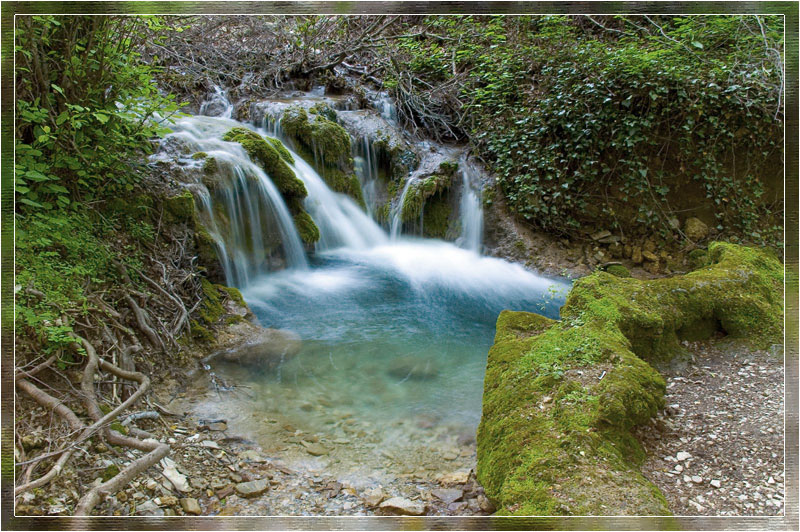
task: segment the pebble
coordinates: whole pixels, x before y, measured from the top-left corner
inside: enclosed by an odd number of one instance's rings
[[[380,488],[374,488],[364,492],[363,500],[366,505],[370,507],[374,507],[377,506],[384,500],[385,496],[383,492]]]
[[[716,488],[720,488],[721,487],[721,483],[719,480],[715,479],[714,479],[710,481],[710,485]]]
[[[405,498],[399,497],[393,497],[380,504],[380,508],[397,514],[406,515],[411,515],[415,516],[424,515],[426,508],[424,504],[415,502]]]
[[[254,480],[249,482],[239,482],[235,487],[237,494],[243,497],[254,497],[259,495],[266,491],[269,487],[268,479],[263,478],[263,479]]]
[[[691,477],[691,481],[696,484],[700,484],[703,482],[703,478],[699,476],[695,475]]]
[[[202,515],[202,510],[196,498],[181,498],[180,503],[182,508],[185,513],[195,515]]]
[[[679,461],[684,461],[689,459],[693,456],[687,452],[681,451],[677,453],[675,458]]]
[[[444,488],[440,489],[435,489],[431,491],[433,495],[447,504],[455,502],[462,498],[464,494],[463,490],[454,488]]]

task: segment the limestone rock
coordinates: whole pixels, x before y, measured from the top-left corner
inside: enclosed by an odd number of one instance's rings
[[[426,508],[424,504],[400,497],[393,497],[380,504],[380,508],[396,514],[417,516],[424,515]]]
[[[442,488],[438,489],[435,489],[431,491],[433,495],[447,504],[455,502],[461,499],[464,494],[463,490],[454,488]]]
[[[183,510],[187,514],[198,515],[202,515],[202,510],[196,498],[183,498],[179,501]]]
[[[685,235],[691,240],[696,241],[700,241],[707,237],[709,233],[709,229],[707,225],[697,218],[692,217],[686,220],[684,230]]]
[[[373,489],[365,491],[363,498],[365,504],[369,507],[376,507],[384,500],[385,496],[381,488],[373,488]]]
[[[302,344],[299,336],[291,331],[275,329],[262,328],[246,322],[241,322],[241,328],[246,329],[243,342],[228,348],[214,355],[228,362],[233,362],[261,369],[271,369],[276,367],[281,363],[297,354],[300,350]]]
[[[243,482],[236,484],[235,489],[236,493],[243,497],[255,497],[265,492],[269,487],[268,479],[264,478],[247,482]]]

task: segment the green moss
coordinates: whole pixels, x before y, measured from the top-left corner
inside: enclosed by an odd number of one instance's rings
[[[618,264],[614,264],[607,267],[605,271],[613,275],[624,278],[631,277],[630,271],[625,267]]]
[[[124,435],[128,435],[128,429],[118,421],[113,421],[109,426],[110,429],[120,433]]]
[[[444,239],[447,235],[451,210],[449,203],[445,197],[438,197],[426,205],[423,214],[423,232],[426,237]]]
[[[247,305],[241,293],[237,288],[220,285],[216,285],[218,290],[220,290],[226,294],[227,298],[233,301],[242,307],[246,307]]]
[[[266,137],[266,141],[268,141],[278,152],[283,160],[289,164],[294,165],[295,161],[292,155],[279,139],[270,137]]]
[[[295,213],[294,220],[295,225],[302,240],[307,244],[311,244],[316,242],[319,240],[320,236],[319,230],[313,220],[307,212],[303,211],[296,214]]]
[[[441,173],[445,175],[450,177],[454,176],[458,168],[458,163],[454,161],[443,161],[439,167]]]
[[[192,155],[192,159],[198,160],[203,159],[204,159],[209,156],[208,155],[206,152],[197,152]]]
[[[199,265],[208,267],[219,262],[216,243],[212,236],[198,223],[195,227],[195,242],[198,252],[198,261]]]
[[[329,166],[342,166],[350,154],[351,147],[349,134],[344,128],[329,118],[320,114],[316,114],[313,107],[310,114],[303,108],[296,107],[288,109],[284,114],[281,123],[285,132],[313,154],[315,160],[319,159],[322,164]]]
[[[256,132],[245,128],[238,127],[230,130],[223,136],[223,140],[240,143],[252,160],[260,164],[282,195],[303,198],[307,196],[307,191],[302,181],[297,177],[273,144],[273,141],[268,141]]]
[[[219,171],[219,167],[217,161],[214,157],[208,157],[205,161],[203,167],[203,171],[206,176],[211,175],[216,173]]]
[[[448,190],[452,183],[452,176],[444,175],[433,175],[424,179],[418,180],[410,185],[403,202],[402,218],[404,222],[410,222],[418,219],[424,205],[432,198],[436,196],[441,199],[445,197],[444,193]]]
[[[361,206],[365,208],[365,203],[362,192],[360,183],[357,176],[352,172],[345,172],[337,168],[325,168],[322,173],[321,176],[332,190],[349,195],[352,198]]]
[[[193,339],[200,342],[209,344],[214,342],[216,338],[212,330],[199,324],[198,320],[191,320],[190,325],[190,329],[191,335]]]
[[[119,474],[120,470],[118,466],[113,464],[106,467],[103,473],[102,478],[103,482],[107,482],[113,478],[118,474]]]
[[[709,266],[681,277],[644,281],[597,272],[576,282],[562,310],[559,323],[534,314],[504,311],[498,318],[495,342],[490,350],[484,386],[483,413],[478,432],[478,480],[503,514],[530,515],[571,514],[593,515],[624,514],[652,515],[669,513],[665,499],[637,470],[645,454],[629,429],[647,422],[664,403],[665,381],[645,360],[661,363],[681,354],[679,339],[688,334],[705,337],[721,326],[731,337],[746,338],[760,348],[782,340],[782,269],[781,263],[764,251],[716,242],[709,250]]]
[[[164,200],[165,213],[167,216],[167,221],[173,223],[193,222],[195,211],[194,199],[192,194],[189,190],[185,190],[176,196],[169,197]]]
[[[707,265],[708,261],[708,252],[704,249],[694,249],[688,253],[687,258],[690,268],[694,270],[703,267]]]

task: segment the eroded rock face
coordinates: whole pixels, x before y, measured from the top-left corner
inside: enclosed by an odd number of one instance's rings
[[[253,324],[247,321],[241,321],[231,325],[225,332],[223,343],[224,347],[212,354],[211,358],[245,365],[260,369],[272,369],[297,354],[302,344],[300,337],[296,334],[287,330],[264,328]]]
[[[645,455],[630,429],[647,422],[664,405],[665,381],[651,365],[667,363],[683,354],[682,339],[722,331],[762,349],[781,341],[783,317],[783,266],[770,252],[718,242],[709,247],[708,266],[678,277],[644,281],[597,272],[576,282],[561,311],[561,322],[534,314],[505,311],[498,318],[495,344],[490,350],[484,386],[483,413],[478,432],[478,479],[502,515],[662,515],[670,513],[664,496],[637,470]]]

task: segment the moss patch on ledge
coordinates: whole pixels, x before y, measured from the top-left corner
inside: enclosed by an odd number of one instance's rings
[[[350,155],[350,136],[344,128],[324,115],[321,109],[312,108],[310,113],[299,107],[294,107],[289,109],[284,113],[281,124],[285,132],[301,144],[303,148],[309,151],[325,165],[330,166],[341,165]]]
[[[223,136],[223,140],[240,143],[252,160],[261,166],[280,192],[293,215],[297,227],[304,242],[311,244],[319,240],[319,231],[313,220],[304,209],[301,200],[307,196],[307,191],[304,184],[287,164],[294,164],[294,159],[284,145],[277,139],[263,137],[259,134],[246,128],[237,127],[230,130]]]
[[[305,186],[286,163],[286,161],[274,144],[255,132],[245,128],[238,127],[230,130],[223,136],[223,140],[240,143],[252,160],[260,164],[263,169],[271,179],[282,195],[304,198],[308,195]]]
[[[649,281],[618,277],[599,271],[576,282],[556,322],[535,314],[504,311],[498,319],[495,345],[490,349],[484,388],[483,413],[478,432],[478,479],[503,515],[661,515],[669,513],[665,499],[654,485],[642,476],[638,468],[645,455],[629,429],[648,421],[664,404],[665,382],[647,361],[663,363],[681,354],[680,338],[707,335],[719,328],[731,336],[746,339],[759,348],[781,340],[783,314],[782,299],[783,269],[781,263],[766,251],[717,242],[709,248],[709,266],[683,276]]]

